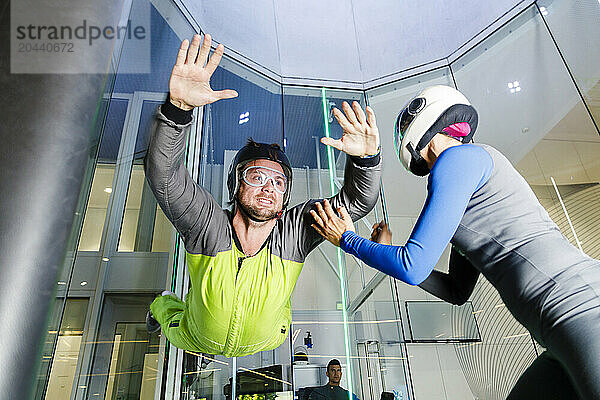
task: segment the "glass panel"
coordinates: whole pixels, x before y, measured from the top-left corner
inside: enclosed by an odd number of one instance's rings
[[[463,344],[407,344],[408,351],[411,368],[411,377],[414,389],[414,399],[442,399],[446,398],[471,400],[478,399],[506,399],[509,391],[517,377],[521,375],[537,356],[531,343],[501,344],[475,342]],[[486,396],[481,398],[483,392]]]
[[[117,323],[113,341],[113,347],[112,351],[105,398],[107,400],[131,399],[150,400],[154,399],[158,365],[158,354],[159,340],[158,336],[148,334],[145,324],[125,323]]]
[[[295,389],[325,384],[325,365],[330,358],[338,358],[343,365],[342,386],[349,387],[363,399],[374,399],[382,389],[394,393],[396,399],[448,397],[444,388],[453,387],[453,398],[503,398],[511,381],[536,356],[527,333],[512,318],[488,283],[480,281],[473,295],[474,314],[481,327],[483,344],[409,345],[409,356],[404,345],[402,320],[408,322],[405,307],[398,309],[395,293],[388,289],[388,277],[373,289],[367,285],[378,277],[375,271],[348,257],[341,258],[337,250],[326,242],[308,258],[293,298],[294,322],[290,338],[278,349],[235,360],[239,395],[275,393],[280,397],[291,396],[292,354]],[[565,235],[592,257],[600,257],[599,231],[600,221],[600,138],[590,114],[600,121],[598,27],[599,3],[595,0],[539,0],[538,5],[583,96],[583,103],[535,6],[515,19],[452,65],[458,88],[468,96],[481,113],[477,140],[497,146],[514,162]],[[119,264],[111,258],[112,275],[104,276],[99,256],[112,187],[117,180],[128,190],[122,204],[115,204],[109,223],[123,215],[119,238],[110,238],[120,252],[169,252],[173,246],[173,229],[145,186],[141,163],[154,110],[159,102],[153,95],[167,93],[169,73],[181,38],[191,36],[191,29],[171,3],[134,1],[134,11],[146,6],[152,19],[152,50],[160,62],[153,63],[151,74],[119,74],[115,91],[130,97],[141,96],[136,142],[130,170],[115,177],[115,166],[129,100],[122,98],[104,102],[98,120],[103,137],[95,168],[91,164],[80,210],[86,209],[84,222],[76,220],[74,233],[83,225],[81,236],[73,234],[71,250],[80,249],[77,259],[69,253],[64,271],[58,283],[59,302],[66,298],[68,282],[76,282],[68,291],[95,299],[94,318],[103,312],[98,332],[89,332],[94,365],[83,365],[81,392],[88,398],[154,397],[157,337],[144,337],[143,318],[153,295],[105,296],[104,290],[153,291],[165,281],[162,271],[151,289],[140,274],[123,275],[145,260],[137,254]],[[334,149],[330,154],[318,140],[328,128],[331,137],[341,137],[341,130],[331,115],[331,108],[346,100],[365,102],[361,92],[286,87],[283,94],[280,86],[226,57],[212,79],[214,89],[233,88],[241,94],[237,99],[221,101],[205,108],[200,181],[224,207],[228,199],[224,183],[228,159],[250,136],[259,141],[279,143],[287,149],[295,171],[291,205],[338,191],[343,179],[344,156]],[[398,171],[399,163],[393,150],[392,128],[397,112],[416,91],[433,84],[454,85],[449,70],[444,68],[367,91],[367,100],[376,112],[382,140],[385,191],[395,244],[405,243],[425,197],[425,180]],[[52,398],[59,388],[61,399],[70,393],[78,362],[90,363],[89,358],[78,358],[86,310],[89,299],[67,299],[65,307],[57,306],[46,345],[40,382],[48,375],[48,388],[38,387],[38,397]],[[231,392],[233,361],[216,356],[208,368],[202,368],[198,355],[186,352],[181,393],[186,399],[226,397]],[[431,300],[431,296],[414,287],[398,283],[398,297],[402,300]],[[371,224],[381,219],[384,212],[380,205],[356,227],[361,236],[369,236]],[[488,360],[507,360],[508,371],[498,380]],[[136,63],[135,48],[124,46],[120,62]],[[416,336],[434,340],[438,330],[433,323]],[[411,393],[409,362],[417,389]],[[436,268],[445,269],[447,257],[445,253]],[[426,322],[444,323],[439,317]],[[349,350],[343,336],[349,334]],[[299,398],[308,392],[297,391]],[[422,309],[417,314],[424,321]]]
[[[159,336],[148,334],[144,320],[145,315],[153,296],[143,295],[127,296],[107,295],[104,302],[99,330],[95,342],[95,353],[92,371],[80,385],[80,390],[84,389],[90,399],[102,398],[114,400],[123,398],[148,399],[153,399],[157,378],[156,374],[159,348]]]
[[[537,0],[537,4],[571,72],[596,123],[596,130],[600,125],[600,46],[596,45],[600,42],[600,3],[596,0]]]
[[[328,242],[324,242],[306,258],[302,274],[297,282],[292,301],[293,316],[291,346],[293,353],[294,389],[297,397],[306,400],[310,395],[319,386],[325,385],[329,381],[326,375],[327,363],[334,358],[340,362],[342,371],[341,386],[362,398],[359,364],[357,360],[357,342],[351,316],[346,314],[350,299],[348,292],[357,295],[374,273],[370,268],[365,268],[350,256],[342,257],[342,253]],[[287,146],[295,172],[291,204],[302,202],[307,199],[328,197],[340,190],[343,183],[346,155],[336,150],[329,150],[318,140],[325,135],[338,139],[342,136],[342,130],[332,114],[333,107],[342,108],[343,101],[358,101],[364,109],[365,103],[362,92],[294,87],[284,87],[284,121]],[[383,214],[379,206],[355,226],[364,235]]]
[[[202,363],[203,357],[199,353],[185,351],[181,388],[181,400],[195,400],[199,399],[214,400],[227,398],[227,393],[231,399],[232,360],[222,356],[208,355],[204,355],[205,364]],[[206,361],[211,361],[207,365]]]
[[[301,388],[318,386],[326,383],[324,369],[330,359],[335,358],[340,360],[343,370],[342,379],[347,388],[347,371],[339,271],[339,261],[337,249],[329,243],[323,243],[310,253],[306,259],[292,296],[291,350],[295,360],[293,365],[294,389],[298,395],[308,398],[307,391],[297,392]],[[320,138],[325,136],[326,122],[331,136],[337,138],[341,137],[338,124],[329,113],[333,102],[340,108],[342,102],[325,97],[326,120],[324,114],[323,94],[321,89],[285,86],[283,91],[284,127],[290,160],[295,169],[290,205],[298,204],[312,198],[325,198],[338,191],[330,179],[329,162],[326,147],[320,143]],[[332,176],[338,168],[333,168]],[[348,98],[353,98],[351,91]]]
[[[148,375],[152,369],[156,370],[156,360],[161,366],[166,364],[156,356],[159,337],[151,338],[152,343],[128,345],[126,336],[130,335],[130,328],[145,333],[144,318],[155,293],[164,290],[167,281],[169,253],[172,241],[172,229],[154,203],[143,210],[150,215],[143,242],[147,251],[162,252],[150,255],[126,254],[121,257],[113,257],[118,241],[132,161],[143,157],[152,118],[151,114],[167,92],[170,72],[181,41],[177,34],[190,38],[192,30],[173,3],[166,1],[133,0],[132,9],[123,12],[146,13],[151,20],[151,42],[153,58],[150,74],[130,74],[121,72],[135,70],[130,64],[148,61],[140,57],[134,41],[129,41],[110,63],[111,72],[107,81],[107,92],[97,114],[98,134],[103,140],[94,142],[95,147],[90,150],[90,169],[86,178],[71,240],[73,246],[67,254],[67,266],[58,280],[57,298],[60,302],[65,294],[89,297],[90,311],[81,340],[82,350],[74,355],[74,380],[57,398],[69,398],[68,388],[77,399],[122,398],[119,387],[126,386],[130,398],[154,398],[155,386],[163,390],[162,379]],[[45,357],[36,398],[43,399],[43,393],[52,391],[54,377],[46,378],[54,350],[45,351]],[[126,292],[133,305],[124,300],[114,307],[114,299],[106,302],[106,292]],[[57,329],[49,328],[58,347],[53,359],[58,360],[63,340],[56,333]],[[123,320],[105,322],[113,318],[105,314],[111,310],[116,317],[123,311]],[[123,136],[125,123],[135,127],[131,136]],[[136,214],[133,224],[134,248],[139,219]],[[135,164],[133,181],[140,180],[139,164]],[[56,320],[69,318],[59,307]],[[110,361],[113,348],[116,361],[110,371]],[[112,388],[105,394],[110,374]],[[126,144],[131,149],[118,156]],[[144,300],[136,303],[137,296],[141,293]],[[85,225],[77,220],[82,219],[85,210]],[[80,236],[77,228],[84,225]],[[114,324],[128,322],[118,328]],[[133,372],[139,367],[140,375]],[[138,131],[142,137],[136,141]],[[119,346],[112,346],[116,339]],[[144,379],[133,378],[135,374]],[[141,350],[139,346],[149,347]]]
[[[393,244],[403,245],[409,237],[417,218],[421,211],[426,195],[426,178],[418,177],[404,170],[396,154],[394,146],[393,131],[395,122],[398,114],[410,99],[421,90],[432,85],[444,85],[453,86],[452,77],[449,68],[442,68],[366,91],[367,101],[376,114],[380,136],[383,161],[382,180],[387,209],[388,222],[393,235]],[[400,300],[419,300],[427,298],[425,292],[418,288],[403,284],[399,284],[398,288]],[[439,269],[447,270],[447,258],[442,257],[437,265]],[[370,231],[362,233],[362,237],[370,237]]]
[[[114,64],[111,63],[106,74],[104,94],[95,111],[96,115],[94,126],[91,126],[89,146],[86,150],[88,157],[73,221],[66,248],[66,253],[61,272],[57,284],[56,302],[53,308],[54,310],[49,319],[48,334],[45,341],[42,359],[39,365],[38,379],[35,383],[34,399],[42,399],[48,390],[49,376],[53,360],[53,354],[58,343],[58,338],[56,334],[66,306],[66,293],[72,272],[74,268],[75,255],[80,242],[80,235],[85,217],[85,213],[95,172],[100,140],[104,130],[114,133],[116,128],[119,135],[121,131],[118,127],[122,122],[120,115],[124,115],[122,111],[126,104],[115,99],[111,99],[116,73]],[[106,146],[100,150],[104,155],[108,152]],[[112,114],[112,118],[107,119],[108,114]],[[95,229],[88,227],[88,232]],[[92,243],[91,248],[97,247]]]
[[[473,312],[474,312],[472,304],[468,302],[461,306],[455,306],[451,304],[443,302],[406,302],[408,321],[410,329],[410,339],[414,342],[458,342],[481,341],[480,336],[476,321]]]
[[[89,301],[85,299],[68,298],[65,304],[64,313],[53,356],[52,353],[45,355],[43,358],[52,359],[52,363],[45,395],[45,400],[57,400],[68,399],[72,390],[82,339],[84,325]],[[49,334],[56,336],[57,331],[50,331]]]
[[[515,165],[531,186],[540,201],[573,245],[579,246],[592,257],[600,257],[600,248],[597,243],[598,210],[598,183],[600,179],[600,137],[537,10],[534,8],[512,21],[507,28],[513,33],[507,36],[500,34],[493,37],[480,49],[458,61],[455,74],[459,87],[477,107],[480,115],[479,140],[493,145],[501,150]],[[599,4],[556,1],[545,5],[542,11],[552,30],[560,37],[569,37],[584,26],[577,23],[587,12],[589,17],[598,12]],[[587,88],[588,105],[594,110],[593,87],[597,81],[596,64],[579,59],[571,66],[580,87]],[[580,41],[565,43],[559,40],[559,44],[564,43],[561,52],[570,54],[585,43]],[[598,35],[597,24],[591,24],[585,40]],[[585,51],[585,57],[596,57],[595,48],[589,52]],[[519,55],[519,64],[513,62],[515,53]],[[531,47],[537,49],[535,53],[530,52]],[[485,77],[481,77],[481,71],[485,71]],[[515,90],[516,84],[523,90]]]
[[[472,314],[482,321],[482,344],[462,348],[454,345],[410,345],[412,359],[403,344],[402,310],[398,308],[387,277],[373,289],[367,287],[377,272],[347,257],[341,258],[335,248],[325,243],[308,258],[293,298],[294,321],[290,338],[278,349],[236,359],[237,395],[268,394],[291,398],[291,391],[326,383],[325,366],[331,358],[338,358],[343,366],[342,384],[363,399],[376,399],[382,390],[394,393],[396,398],[413,398],[408,370],[410,362],[418,388],[418,398],[444,394],[444,387],[453,387],[448,377],[454,369],[461,384],[460,395],[468,398],[469,387],[481,389],[479,371],[492,376],[484,366],[476,370],[467,364],[482,351],[487,355],[499,350],[508,358],[520,354],[513,371],[524,368],[535,353],[528,337],[511,322],[510,317],[482,283],[475,289]],[[453,64],[458,86],[479,107],[481,122],[477,139],[494,145],[509,154],[565,234],[592,256],[600,252],[594,229],[600,220],[588,211],[598,204],[599,137],[534,7]],[[199,180],[224,207],[228,201],[224,183],[228,161],[250,136],[259,141],[278,143],[286,148],[295,169],[291,205],[338,191],[343,179],[344,155],[333,149],[330,154],[318,141],[327,129],[332,137],[340,138],[341,130],[331,115],[331,108],[348,99],[365,103],[362,92],[286,87],[282,96],[282,87],[225,57],[212,82],[214,89],[233,88],[241,94],[237,99],[218,102],[204,109],[202,160]],[[109,132],[121,132],[128,100],[113,100],[95,173],[79,250],[99,251],[110,196],[104,189],[111,188],[115,178],[128,180],[126,200],[114,210],[124,215],[117,247],[120,252],[168,252],[172,247],[173,229],[147,191],[141,163],[152,113],[160,100],[142,100],[131,172],[114,178],[114,166],[120,141]],[[89,399],[96,395],[109,398],[154,396],[155,375],[151,372],[158,359],[151,347],[158,347],[158,339],[144,337],[143,317],[152,296],[107,296],[104,303],[91,373],[85,375],[90,383],[79,386]],[[397,112],[412,95],[427,85],[453,83],[448,69],[444,68],[368,91],[366,97],[377,114],[384,156],[384,185],[395,243],[402,243],[408,237],[425,197],[425,180],[398,171],[399,165],[392,144],[392,128]],[[186,353],[181,393],[185,399],[231,396],[233,361],[218,356],[204,369],[197,354]],[[166,93],[171,62],[163,63],[149,75],[121,75],[118,84],[120,93]],[[173,55],[180,41],[154,6],[150,11],[162,34],[153,51]],[[580,65],[572,68],[589,106],[595,100],[596,74]],[[558,43],[571,33],[558,24],[562,4],[575,4],[566,1],[544,2],[550,27],[556,30]],[[401,300],[431,300],[422,290],[399,284],[398,294]],[[370,226],[384,215],[380,204],[363,222],[356,224],[360,235],[369,236]],[[438,328],[423,325],[423,332],[415,336],[435,341]],[[500,315],[505,323],[501,336],[490,328],[496,325],[488,316]],[[494,388],[492,399],[507,391],[503,382]],[[58,334],[56,360],[66,341]],[[438,373],[441,380],[426,381],[425,376]],[[590,24],[571,24],[572,33]],[[440,269],[446,264],[447,254],[437,263]],[[291,388],[292,354],[295,387]],[[595,13],[598,6],[590,3],[586,6]],[[521,90],[509,93],[517,81]],[[564,52],[568,63],[577,58]],[[56,376],[51,372],[49,394]],[[123,52],[126,58],[133,54],[126,47]],[[442,323],[444,319],[432,318],[428,322]],[[307,396],[307,391],[297,391],[299,397]],[[138,281],[122,284],[137,287]],[[60,282],[70,282],[69,273]],[[364,289],[373,290],[373,294],[365,295]],[[118,317],[136,321],[124,323]],[[516,53],[521,63],[513,63]],[[591,69],[599,63],[587,62]]]
[[[98,157],[98,161],[94,173],[91,190],[87,204],[83,226],[78,247],[78,251],[99,251],[109,201],[113,189],[115,166],[121,141],[128,104],[128,100],[111,99]]]
[[[407,399],[412,398],[409,364],[403,338],[401,317],[392,280],[386,276],[357,309],[350,309],[351,315],[351,334],[354,344],[352,348],[353,371],[355,379],[355,392],[360,399],[379,400],[383,392],[392,393],[395,399]]]
[[[284,148],[282,125],[281,86],[263,77],[224,56],[211,81],[211,85],[215,90],[232,88],[240,95],[234,99],[220,101],[204,107],[204,114],[199,183],[225,208],[229,207],[226,179],[230,162],[236,151],[244,145],[249,138],[266,143],[276,143]],[[245,396],[252,394],[282,397],[284,392],[291,391],[289,342],[286,342],[275,350],[266,351],[236,359],[237,367],[234,368],[234,360],[219,356],[206,356],[212,362],[203,368],[201,358],[193,352],[186,352],[184,370],[181,389],[182,398],[189,399],[205,398],[210,399],[232,398],[233,371],[236,371],[236,393]]]
[[[143,166],[143,162],[147,149],[151,133],[152,124],[159,102],[142,100],[143,102],[139,123],[133,162],[129,183],[118,248],[119,252],[129,252],[133,251],[142,252],[160,251],[167,252],[171,249],[175,231],[158,205],[146,181]],[[134,101],[139,98],[134,96]]]
[[[597,235],[582,227],[598,220],[594,211],[598,204],[598,197],[593,191],[599,180],[593,168],[599,153],[599,137],[542,18],[534,5],[451,65],[457,85],[479,112],[479,126],[474,140],[497,147],[510,160],[531,186],[540,201],[568,238],[575,239],[557,195],[557,190],[565,198],[571,197],[575,201],[566,207],[569,214],[577,215],[578,225],[573,224],[575,232],[581,230],[584,243],[593,244]],[[523,370],[535,356],[536,349],[528,332],[514,320],[491,285],[482,278],[471,297],[483,343],[465,348],[464,356],[458,360],[474,395],[480,398],[503,398]],[[491,366],[506,365],[501,374]],[[486,382],[496,382],[493,388]],[[584,160],[593,160],[588,165]]]

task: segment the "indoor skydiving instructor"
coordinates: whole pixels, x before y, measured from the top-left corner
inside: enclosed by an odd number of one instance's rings
[[[291,189],[292,168],[285,154],[278,146],[251,141],[235,155],[228,177],[229,200],[235,205],[232,211],[223,210],[207,191],[192,180],[184,164],[187,131],[192,119],[192,109],[218,100],[238,96],[234,90],[212,91],[209,81],[223,54],[223,46],[219,45],[204,67],[210,49],[211,37],[206,35],[200,47],[200,35],[195,35],[188,51],[188,40],[182,42],[170,80],[170,97],[158,110],[156,125],[145,160],[145,171],[149,184],[163,211],[184,239],[191,288],[184,302],[171,293],[165,293],[152,303],[148,323],[150,329],[160,328],[173,345],[183,349],[230,357],[246,355],[278,347],[287,338],[291,317],[291,295],[306,256],[324,239],[311,227],[312,219],[309,213],[316,200],[309,200],[286,211]],[[373,208],[378,197],[380,178],[379,138],[372,110],[367,107],[367,116],[355,101],[353,109],[344,101],[345,115],[335,108],[334,114],[344,131],[342,139],[335,142],[339,149],[348,154],[342,190],[330,199],[337,206],[344,205],[355,220],[364,216]]]
[[[392,246],[389,234],[386,244],[375,243],[357,235],[345,210],[338,209],[344,219],[337,218],[329,202],[317,206],[319,213],[312,212],[316,222],[315,226],[326,239],[379,270],[411,285],[419,285],[429,292],[447,301],[458,303],[466,301],[473,289],[479,273],[483,274],[498,291],[510,312],[546,349],[521,376],[509,395],[508,399],[600,399],[600,262],[585,255],[569,243],[541,205],[524,179],[503,155],[491,146],[480,144],[469,144],[477,124],[477,113],[461,93],[450,87],[434,86],[419,93],[398,116],[395,128],[395,146],[402,165],[418,176],[429,174],[426,201],[410,237],[404,246]],[[448,243],[452,243],[449,273],[431,272]],[[375,241],[386,242],[380,233],[386,225],[379,223],[371,236]]]

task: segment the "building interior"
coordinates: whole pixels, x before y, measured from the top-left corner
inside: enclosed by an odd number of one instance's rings
[[[383,392],[392,393],[395,400],[503,400],[517,379],[543,349],[511,315],[493,287],[481,277],[470,300],[460,307],[445,303],[417,287],[404,284],[368,266],[325,241],[308,256],[292,296],[292,323],[287,340],[278,348],[243,357],[210,356],[210,365],[202,367],[200,354],[175,348],[163,335],[147,333],[145,319],[150,302],[165,289],[184,297],[190,287],[181,239],[157,203],[145,179],[143,164],[156,110],[168,95],[170,74],[181,41],[199,33],[211,33],[214,47],[223,43],[226,52],[210,83],[214,89],[235,89],[240,96],[195,109],[188,139],[186,165],[194,180],[208,190],[223,208],[228,207],[226,179],[229,163],[248,138],[284,147],[293,168],[292,205],[337,193],[343,183],[345,155],[318,142],[323,135],[340,138],[343,132],[331,113],[345,101],[356,101],[375,110],[380,133],[383,164],[382,189],[376,208],[355,225],[360,236],[369,237],[374,222],[388,220],[397,245],[407,240],[425,201],[427,180],[407,173],[396,157],[392,134],[397,113],[416,92],[431,85],[449,85],[464,93],[480,114],[475,142],[490,144],[505,154],[526,180],[545,209],[571,243],[593,258],[600,258],[600,21],[599,0],[500,0],[493,2],[446,0],[442,2],[270,1],[121,0],[121,20],[147,21],[151,40],[143,45],[132,39],[115,40],[102,82],[102,92],[93,105],[93,124],[80,127],[90,141],[81,186],[66,188],[77,200],[52,292],[31,390],[35,400],[159,400],[163,399],[208,400],[308,400],[311,389],[327,383],[326,364],[336,358],[342,365],[342,386],[362,400],[379,400]],[[449,253],[447,249],[435,268],[446,272]]]

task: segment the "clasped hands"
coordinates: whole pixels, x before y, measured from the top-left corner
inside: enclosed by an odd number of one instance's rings
[[[322,236],[327,240],[336,246],[340,246],[341,237],[345,231],[355,231],[353,222],[345,207],[338,207],[336,213],[328,200],[326,198],[322,203],[316,202],[316,210],[309,211],[316,222],[310,225]],[[391,245],[392,234],[387,223],[383,220],[373,225],[370,240],[380,244]]]

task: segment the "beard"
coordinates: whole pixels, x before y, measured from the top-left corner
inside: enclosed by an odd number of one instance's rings
[[[264,222],[272,219],[277,217],[278,211],[266,209],[253,205],[243,204],[238,201],[239,206],[243,212],[245,214],[252,220],[258,222]]]

